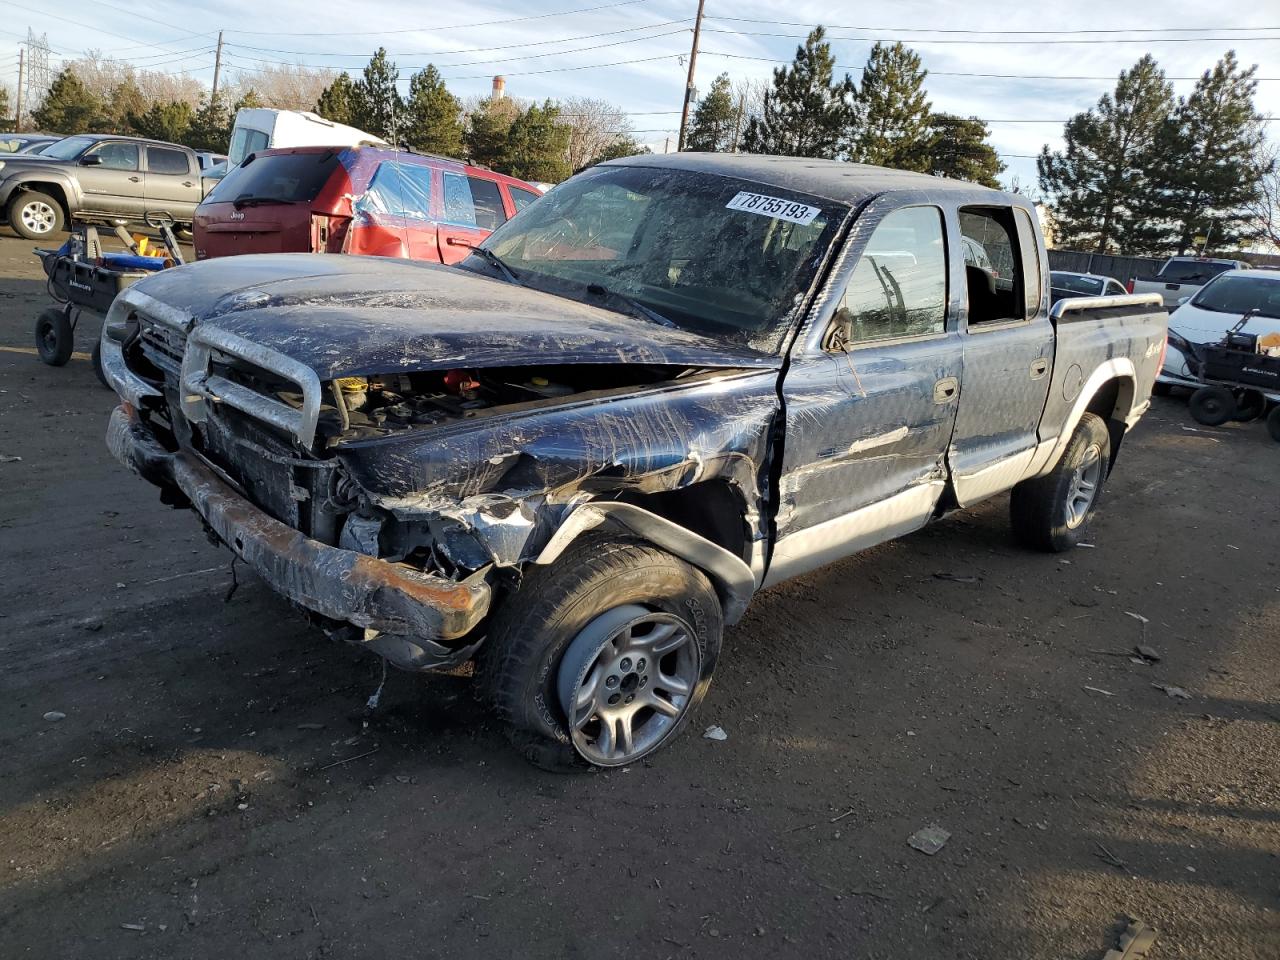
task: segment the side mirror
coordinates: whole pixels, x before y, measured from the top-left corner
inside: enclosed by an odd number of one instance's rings
[[[1191,297],[1189,296],[1179,297],[1176,304],[1180,306],[1185,304],[1190,301]]]
[[[96,166],[101,165],[103,161],[101,155],[97,154],[91,154],[81,158],[78,165],[89,166]]]

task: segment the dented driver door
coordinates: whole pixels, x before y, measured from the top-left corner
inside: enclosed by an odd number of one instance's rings
[[[855,225],[847,256],[837,268],[831,288],[839,293],[812,320],[820,326],[801,339],[783,385],[786,428],[775,545],[765,583],[778,582],[926,524],[946,484],[945,455],[955,422],[962,358],[956,315],[949,298],[949,267],[942,210],[929,204],[902,206],[900,201],[882,200],[872,204]]]

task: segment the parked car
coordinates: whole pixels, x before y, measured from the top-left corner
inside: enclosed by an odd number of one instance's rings
[[[1158,381],[1163,386],[1200,386],[1188,365],[1183,340],[1192,344],[1218,343],[1231,328],[1242,322],[1241,333],[1259,336],[1280,332],[1280,275],[1274,271],[1249,269],[1229,271],[1218,275],[1185,302],[1178,306],[1169,317],[1170,342]],[[1269,399],[1280,400],[1280,396],[1273,395]]]
[[[1132,294],[1157,293],[1161,295],[1167,308],[1171,310],[1177,306],[1180,301],[1193,295],[1203,286],[1216,276],[1230,270],[1248,269],[1249,265],[1243,261],[1197,257],[1174,257],[1166,260],[1153,280],[1131,280]]]
[[[0,209],[4,210],[10,227],[26,240],[46,241],[64,229],[70,218],[89,223],[144,223],[147,216],[168,215],[180,228],[189,225],[203,192],[195,153],[187,147],[161,141],[105,135],[75,135],[45,147],[42,153],[13,155],[0,162]]]
[[[271,148],[306,146],[351,146],[364,143],[386,145],[380,138],[357,128],[337,123],[311,112],[265,108],[243,108],[237,111],[233,126],[228,156],[231,167],[238,165],[249,155]]]
[[[1123,296],[1128,294],[1126,288],[1116,279],[1102,275],[1065,271],[1052,271],[1050,275],[1051,302],[1055,304],[1060,300],[1080,297]]]
[[[1123,439],[1145,410],[1167,335],[1158,296],[1062,301],[1050,312],[1047,261],[1033,206],[1023,197],[953,180],[814,159],[681,153],[611,160],[570,179],[500,228],[456,267],[364,257],[262,256],[208,260],[142,280],[118,296],[103,327],[101,365],[121,400],[107,429],[114,456],[162,489],[164,502],[187,506],[274,589],[309,611],[331,632],[410,670],[450,668],[476,658],[480,689],[532,759],[615,766],[634,762],[670,740],[708,690],[725,626],[739,620],[755,592],[1011,489],[1013,529],[1021,543],[1057,552],[1081,543]],[[1010,263],[1007,290],[959,254],[961,236],[980,237],[992,263]],[[847,601],[846,583],[827,602]]]
[[[266,150],[251,156],[222,179],[196,211],[194,230],[197,260],[237,254],[272,252],[343,252],[454,263],[469,255],[471,247],[541,195],[524,181],[453,161],[371,146],[350,147],[306,147]]]
[[[58,141],[63,138],[58,135],[28,134],[5,134],[0,136],[0,154],[24,154],[37,152],[41,148]]]

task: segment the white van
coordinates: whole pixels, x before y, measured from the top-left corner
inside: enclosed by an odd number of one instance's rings
[[[230,167],[238,166],[245,157],[254,152],[273,147],[322,146],[352,146],[363,143],[384,144],[379,138],[353,127],[333,122],[311,112],[257,108],[244,108],[237,111],[228,154]]]

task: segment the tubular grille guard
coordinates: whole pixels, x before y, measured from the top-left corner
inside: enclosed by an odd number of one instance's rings
[[[204,422],[209,402],[220,402],[292,434],[301,446],[309,447],[314,439],[321,402],[321,383],[312,369],[270,348],[215,327],[197,326],[188,337],[181,373],[181,403],[183,415],[191,422]],[[292,382],[302,390],[303,402],[301,410],[210,372],[209,365],[214,350],[243,360]]]

